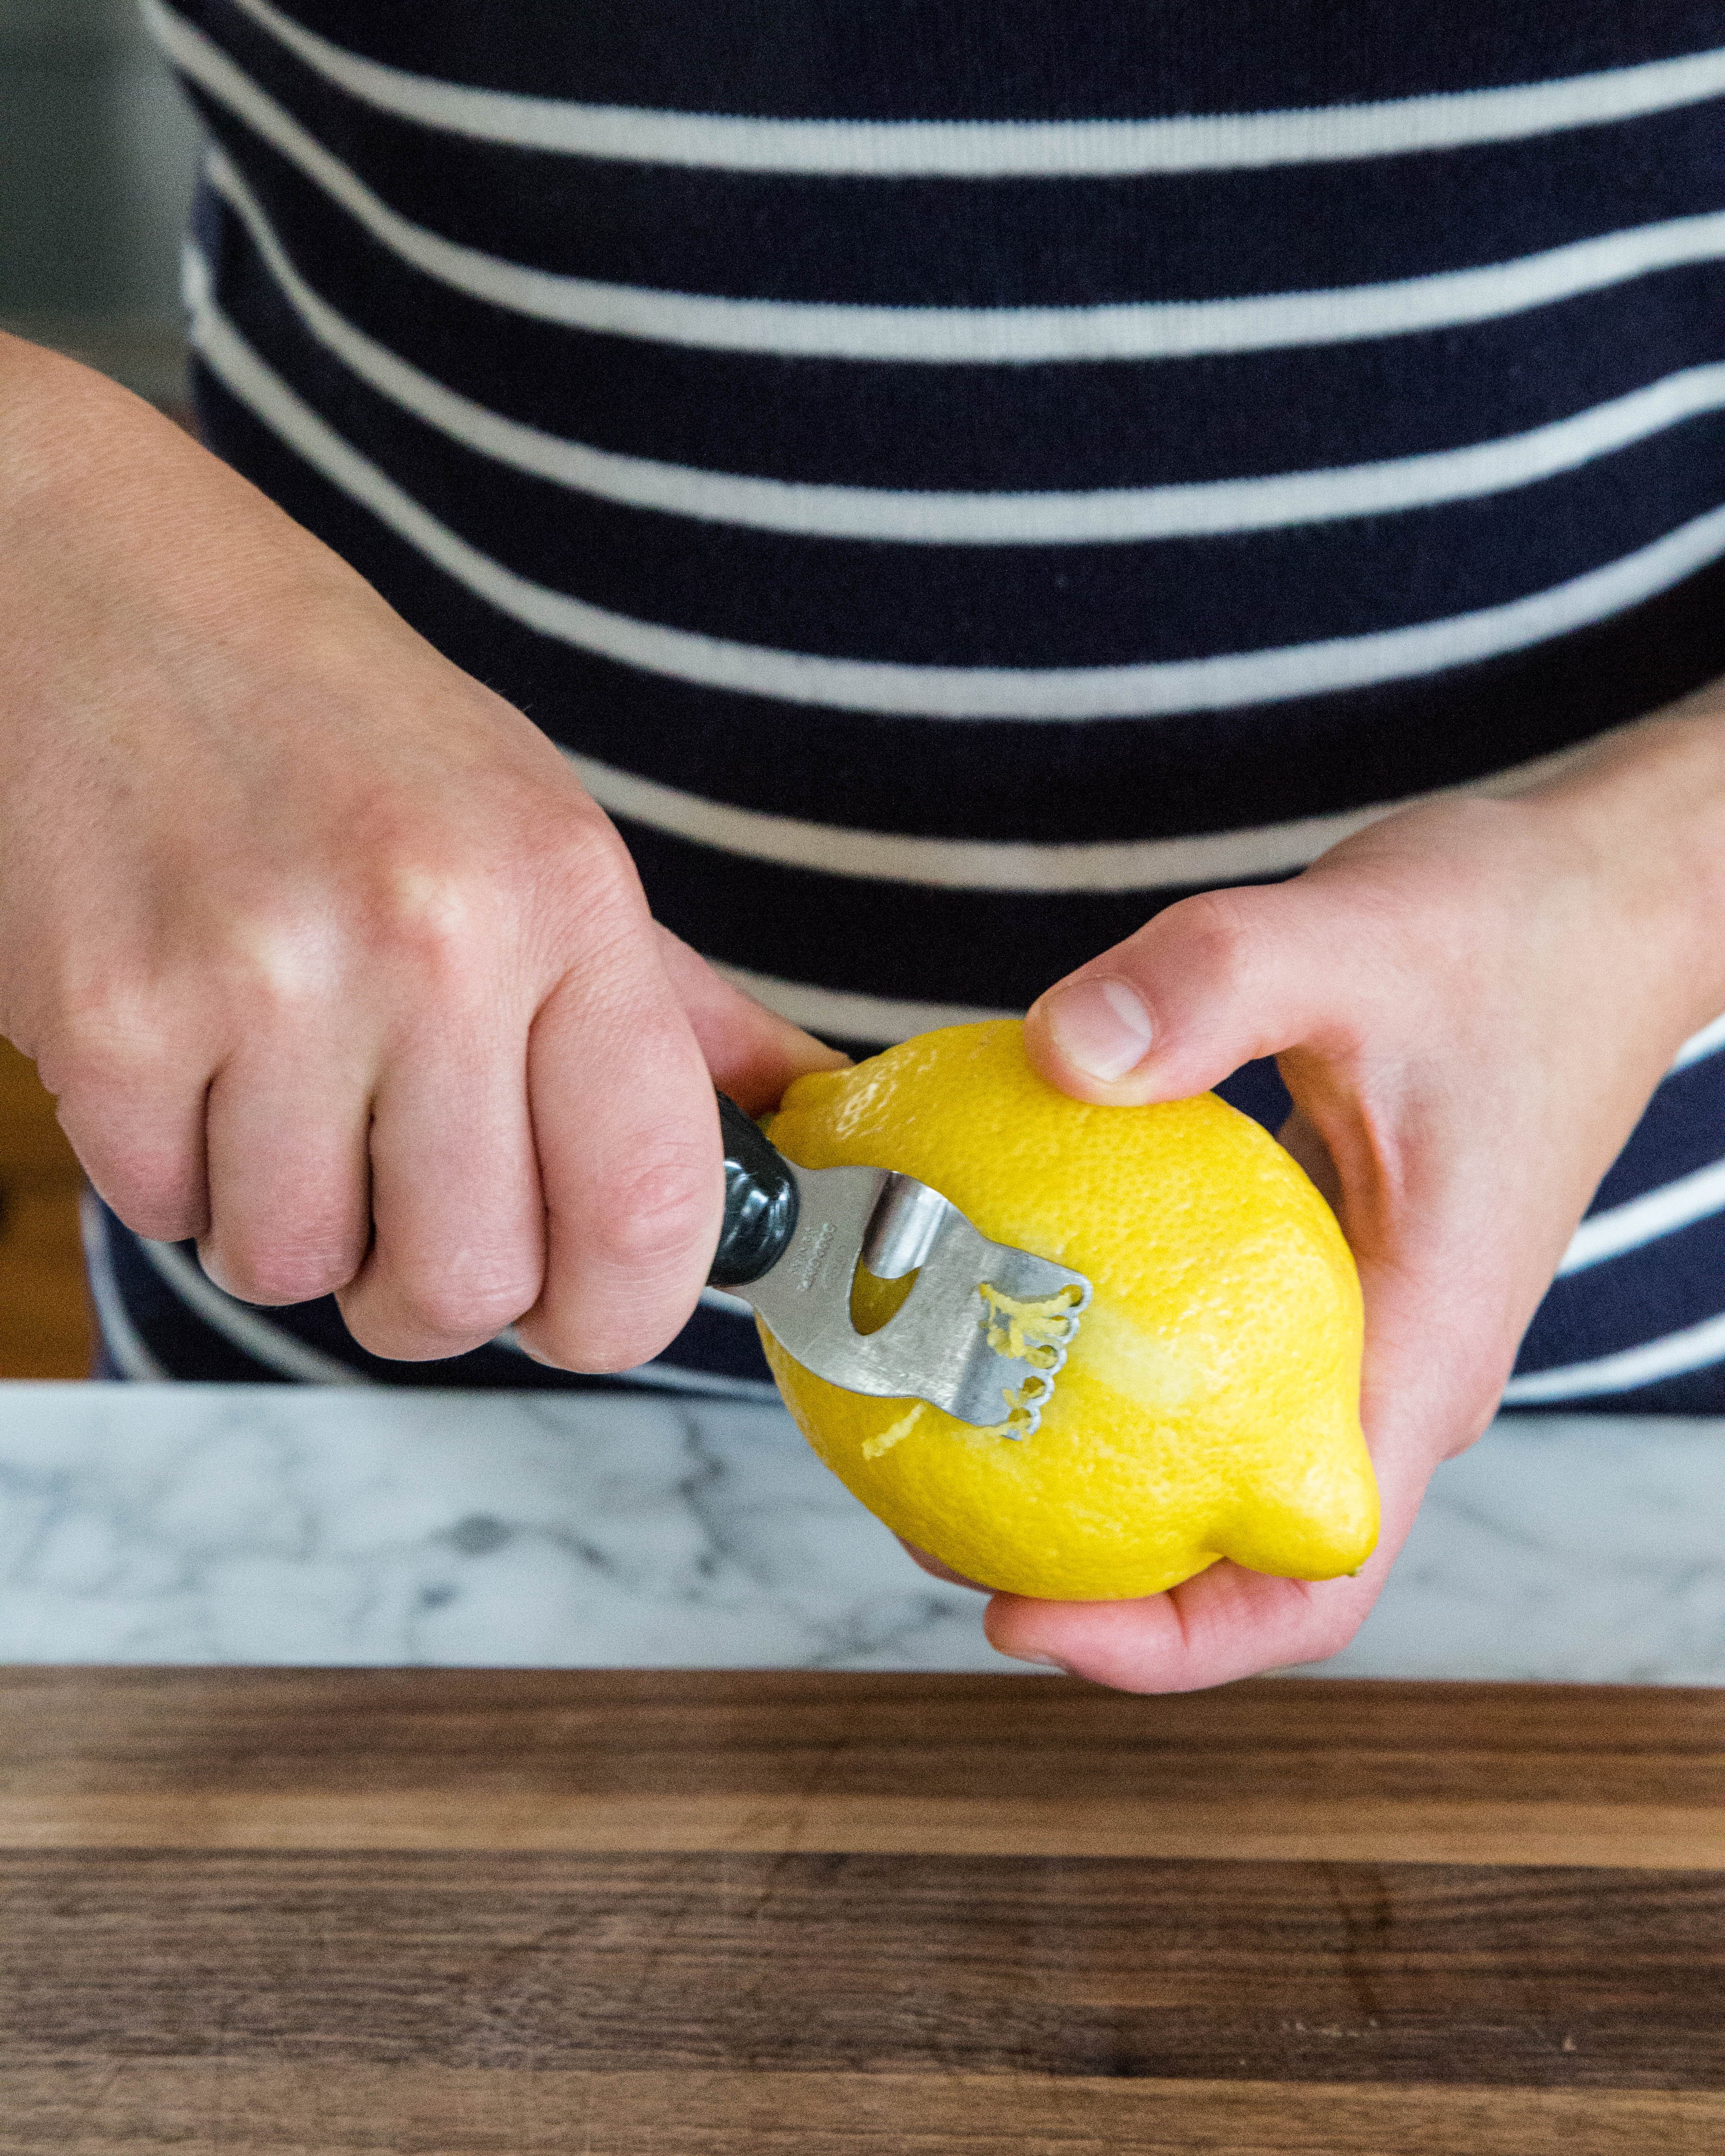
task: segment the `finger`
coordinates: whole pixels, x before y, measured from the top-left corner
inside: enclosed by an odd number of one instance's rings
[[[1038,1604],[998,1596],[984,1614],[984,1631],[998,1650],[1014,1658],[1053,1666],[1116,1689],[1153,1694],[1202,1689],[1266,1671],[1326,1659],[1345,1645],[1368,1611],[1375,1595],[1361,1592],[1362,1581],[1312,1584],[1266,1578],[1224,1561],[1183,1586],[1142,1601],[1081,1604]]]
[[[1106,1603],[1056,1603],[997,1594],[984,1614],[985,1631],[998,1650],[1017,1658],[1055,1665],[1115,1688],[1149,1693],[1199,1689],[1274,1669],[1325,1660],[1348,1643],[1377,1599],[1414,1516],[1431,1470],[1413,1445],[1394,1445],[1378,1464],[1384,1510],[1378,1546],[1357,1577],[1315,1583],[1271,1578],[1224,1561],[1166,1594],[1138,1600]]]
[[[211,1219],[198,1245],[203,1268],[218,1285],[245,1301],[276,1306],[308,1301],[347,1286],[363,1263],[371,1230],[367,1142],[373,1058],[337,1042],[254,1040],[221,1069],[210,1086],[205,1114]]]
[[[531,1306],[541,1291],[544,1247],[542,1206],[526,1095],[526,1010],[444,1004],[434,1027],[406,1033],[391,1045],[373,1101],[369,1147],[372,1243],[362,1268],[340,1298],[343,1317],[356,1339],[372,1353],[406,1361],[441,1358],[464,1353],[490,1340]]]
[[[659,1353],[688,1321],[711,1264],[723,1210],[721,1154],[713,1083],[691,1024],[673,993],[644,906],[619,921],[614,909],[609,940],[594,942],[536,1016],[528,1049],[528,1076],[533,1130],[544,1194],[547,1243],[543,1293],[518,1328],[524,1344],[563,1368],[598,1373],[631,1368]]]
[[[777,1106],[790,1081],[808,1071],[845,1067],[849,1059],[768,1009],[725,978],[711,964],[661,925],[655,924],[661,963],[703,1055],[713,1081],[752,1115]]]
[[[203,1235],[209,1223],[204,1103],[213,1061],[199,1043],[178,1044],[159,1034],[143,1035],[117,1024],[107,1037],[84,1045],[64,1041],[41,1057],[43,1082],[57,1096],[57,1117],[95,1191],[131,1231],[151,1240],[174,1242]]]
[[[1245,1062],[1301,1045],[1332,1051],[1358,1037],[1362,1014],[1346,952],[1337,948],[1332,909],[1320,891],[1296,884],[1203,894],[1167,909],[1128,939],[1051,988],[1034,1005],[1026,1020],[1026,1050],[1045,1079],[1077,1098],[1105,1104],[1131,1104],[1187,1097],[1213,1086]]]

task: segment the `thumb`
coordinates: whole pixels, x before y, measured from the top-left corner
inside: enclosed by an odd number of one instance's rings
[[[1034,1068],[1050,1083],[1078,1099],[1104,1105],[1132,1105],[1184,1098],[1211,1088],[1245,1062],[1299,1046],[1338,1050],[1356,1029],[1343,1016],[1348,999],[1337,993],[1345,952],[1338,951],[1327,906],[1313,902],[1309,885],[1295,883],[1204,893],[1172,906],[1125,941],[1045,991],[1026,1016],[1025,1047]]]

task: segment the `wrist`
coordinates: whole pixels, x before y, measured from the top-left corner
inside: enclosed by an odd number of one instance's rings
[[[1566,855],[1598,906],[1593,931],[1604,941],[1600,957],[1624,972],[1669,1050],[1725,1011],[1725,685],[1712,688],[1684,705],[1610,735],[1558,778],[1518,798],[1542,841]]]

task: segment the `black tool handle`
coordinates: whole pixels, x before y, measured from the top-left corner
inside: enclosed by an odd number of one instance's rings
[[[725,1203],[723,1226],[707,1283],[716,1287],[737,1287],[760,1279],[781,1257],[796,1227],[799,1202],[797,1185],[786,1162],[754,1122],[726,1095],[717,1094],[725,1154]]]

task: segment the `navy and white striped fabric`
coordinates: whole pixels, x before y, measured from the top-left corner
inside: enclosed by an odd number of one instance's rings
[[[432,0],[145,0],[213,146],[187,277],[208,440],[343,553],[444,651],[528,710],[621,826],[662,920],[786,1015],[860,1052],[934,1024],[1024,1006],[1045,984],[1189,891],[1286,875],[1397,803],[1457,786],[1522,787],[1596,735],[1725,672],[1725,54],[1714,4],[1584,0],[1566,11],[1375,0],[501,0],[480,11]],[[1725,1025],[1692,1042],[1608,1180],[1523,1348],[1512,1402],[1674,1409],[1725,1408]],[[140,1373],[555,1384],[506,1344],[418,1370],[364,1357],[327,1305],[264,1315],[218,1294],[186,1251],[144,1245],[95,1211],[91,1238],[110,1353]],[[765,1378],[744,1325],[718,1298],[639,1383],[753,1390]],[[1274,1072],[1246,1071],[1235,1096],[1273,1121]]]

